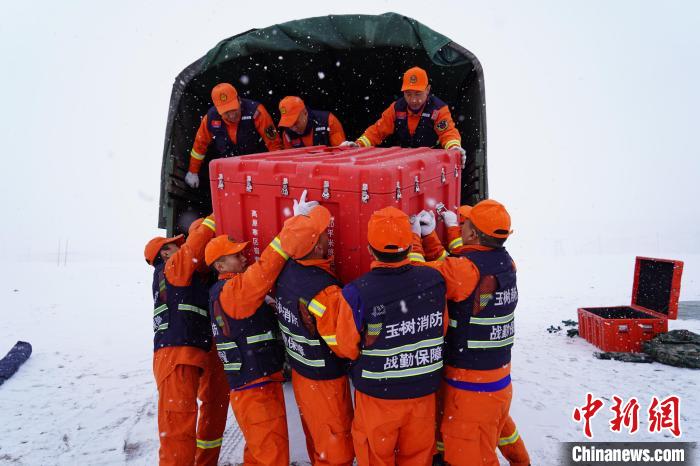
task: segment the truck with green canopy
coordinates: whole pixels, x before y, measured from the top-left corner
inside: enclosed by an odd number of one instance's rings
[[[170,100],[163,152],[158,227],[166,229],[169,236],[185,231],[192,220],[211,211],[211,196],[206,162],[202,167],[200,188],[192,189],[183,182],[193,141],[202,117],[212,104],[210,98],[211,89],[220,82],[229,82],[236,87],[240,96],[256,100],[263,103],[276,121],[278,100],[287,95],[298,95],[311,107],[330,111],[340,118],[348,138],[353,140],[380,116],[382,111],[401,95],[401,77],[406,69],[417,65],[424,68],[430,77],[432,92],[448,104],[468,156],[463,173],[461,195],[462,203],[473,204],[487,197],[485,91],[482,67],[475,56],[459,44],[413,19],[394,13],[378,15],[334,15],[297,20],[245,32],[221,41],[204,56],[185,68],[175,79]],[[207,154],[207,162],[213,158],[214,154]]]

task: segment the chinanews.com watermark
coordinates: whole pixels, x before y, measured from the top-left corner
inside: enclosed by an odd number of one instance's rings
[[[674,465],[692,466],[697,464],[692,460],[697,457],[696,443],[692,442],[587,442],[581,443],[567,442],[562,444],[561,458],[564,460],[563,464],[567,466],[609,466],[645,464]]]
[[[562,465],[583,465],[608,466],[643,464],[684,465],[697,465],[698,450],[695,442],[682,442],[681,409],[681,398],[675,395],[671,395],[664,398],[652,395],[648,401],[632,397],[627,400],[615,395],[608,399],[587,393],[584,404],[573,409],[571,419],[581,425],[583,434],[588,441],[562,443],[561,451]],[[675,438],[673,442],[630,442],[630,437],[641,431],[654,435],[658,434]],[[594,442],[594,419],[599,416],[596,429],[603,429],[613,433],[625,435],[620,441]],[[600,425],[605,413],[609,413],[606,427]],[[607,400],[609,409],[604,409]]]

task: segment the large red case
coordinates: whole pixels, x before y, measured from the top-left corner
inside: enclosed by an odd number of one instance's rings
[[[460,155],[439,149],[373,148],[340,149],[336,147],[315,146],[215,160],[209,164],[213,205],[218,234],[225,233],[239,240],[252,241],[251,256],[256,258],[280,230],[285,219],[292,215],[293,200],[299,197],[304,189],[308,190],[308,200],[319,200],[332,213],[332,222],[329,231],[331,253],[335,258],[335,266],[338,276],[343,282],[347,282],[368,271],[371,259],[366,246],[367,223],[372,212],[387,206],[395,206],[410,215],[425,209],[433,209],[441,201],[447,208],[454,209],[459,205],[461,176]],[[438,234],[444,239],[446,233],[442,222],[438,222]]]
[[[683,262],[679,261],[641,257],[636,257],[631,306],[578,308],[579,335],[603,351],[624,352],[640,352],[643,341],[648,341],[658,334],[668,332],[668,319],[676,319],[677,315]]]

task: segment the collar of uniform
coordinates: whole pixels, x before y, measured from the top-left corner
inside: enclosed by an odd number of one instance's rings
[[[402,261],[393,263],[389,263],[378,261],[376,260],[371,263],[371,269],[378,268],[398,268],[408,264],[411,262],[409,258],[407,258],[403,260]]]
[[[311,266],[320,268],[334,276],[335,274],[331,268],[333,261],[333,257],[322,259],[315,259],[301,260],[297,261],[300,265],[305,266]]]
[[[225,280],[230,279],[239,274],[232,272],[226,272],[228,273],[223,273],[219,274],[218,279],[221,280]]]
[[[464,245],[457,251],[460,252],[483,251],[491,251],[494,249],[493,248],[481,245]]]

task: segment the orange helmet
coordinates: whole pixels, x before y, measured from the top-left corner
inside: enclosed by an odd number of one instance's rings
[[[153,265],[160,251],[165,245],[171,243],[175,243],[178,247],[185,243],[184,237],[185,236],[181,234],[174,237],[169,238],[163,237],[156,237],[150,240],[145,247],[144,253],[145,259],[149,265]]]

